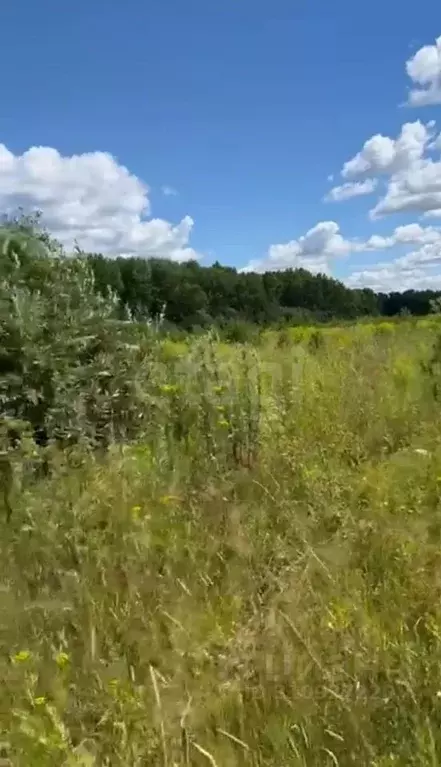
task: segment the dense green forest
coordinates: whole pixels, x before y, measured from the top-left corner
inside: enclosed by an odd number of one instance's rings
[[[105,293],[110,287],[118,296],[122,306],[126,307],[134,318],[156,317],[163,313],[166,323],[188,330],[212,325],[227,326],[239,321],[265,325],[277,323],[321,322],[333,319],[350,319],[366,316],[393,316],[401,314],[424,315],[430,312],[431,302],[438,294],[432,291],[409,290],[403,293],[377,294],[369,289],[350,289],[340,282],[322,274],[314,275],[303,269],[291,269],[263,274],[238,272],[235,268],[219,265],[201,266],[195,261],[179,264],[161,259],[125,258],[110,259],[98,254],[88,254],[88,258],[92,266],[98,291]]]
[[[217,262],[210,266],[202,266],[193,261],[180,264],[159,258],[147,259],[140,257],[116,258],[78,252],[92,269],[96,291],[104,297],[110,292],[116,297],[121,317],[128,317],[140,321],[160,318],[166,329],[179,328],[185,331],[207,328],[211,326],[234,329],[240,323],[264,325],[324,322],[335,319],[348,320],[366,316],[424,315],[430,313],[432,301],[440,294],[430,290],[383,293],[378,294],[369,289],[350,289],[337,280],[322,274],[314,275],[302,268],[260,274],[239,272],[236,268],[223,266]],[[26,268],[22,274],[23,280],[34,287],[48,278],[41,255],[66,256],[62,248],[40,226],[39,215],[29,217],[23,216],[3,222],[1,237],[4,261],[10,239],[32,242],[32,248],[26,251]]]

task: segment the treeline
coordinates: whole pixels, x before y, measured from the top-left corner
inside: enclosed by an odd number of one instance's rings
[[[97,290],[105,295],[110,288],[118,297],[122,308],[129,311],[132,317],[137,320],[162,317],[166,324],[188,330],[216,325],[222,327],[239,322],[267,325],[282,323],[325,322],[334,319],[353,319],[365,316],[393,316],[401,314],[424,315],[431,311],[431,302],[440,294],[433,291],[421,291],[409,290],[405,292],[377,293],[369,289],[350,289],[337,280],[321,274],[315,276],[303,269],[287,270],[282,272],[240,273],[235,268],[222,266],[218,262],[206,268],[193,261],[180,264],[161,259],[125,258],[110,259],[98,254],[87,255],[93,270]]]
[[[207,328],[214,325],[219,328],[234,328],[244,324],[260,326],[325,322],[333,320],[350,320],[367,316],[425,315],[431,313],[433,302],[440,296],[440,292],[410,290],[403,292],[377,293],[370,289],[350,289],[341,282],[322,274],[314,275],[303,269],[291,269],[261,274],[238,272],[236,268],[223,266],[217,262],[210,266],[202,266],[194,261],[178,264],[164,259],[124,258],[111,258],[98,254],[82,254],[81,260],[86,261],[93,274],[96,294],[106,297],[111,293],[117,301],[121,318],[129,316],[136,321],[160,319],[166,329],[178,328],[186,331]],[[6,243],[13,241],[18,248],[23,269],[22,279],[37,288],[39,280],[45,281],[45,272],[48,268],[47,258],[67,258],[61,246],[40,225],[39,214],[4,220],[0,227],[0,242],[4,262],[0,265],[0,276],[5,267]]]

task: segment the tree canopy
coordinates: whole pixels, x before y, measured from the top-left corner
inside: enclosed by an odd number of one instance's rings
[[[257,325],[290,324],[354,319],[365,316],[392,316],[402,314],[427,315],[440,293],[432,290],[378,293],[370,289],[350,289],[341,282],[324,274],[314,275],[302,268],[262,273],[244,273],[216,262],[210,266],[202,266],[193,260],[182,264],[158,258],[111,258],[96,253],[76,255],[76,260],[85,261],[93,277],[94,291],[106,298],[111,294],[116,301],[120,317],[141,321],[161,318],[166,327],[187,331],[214,326],[224,328],[240,323],[251,323]],[[0,229],[0,271],[5,275],[18,258],[20,262],[20,280],[28,288],[46,290],[51,271],[50,259],[68,259],[61,247],[40,227],[38,217],[20,217],[3,223]]]
[[[154,318],[163,313],[166,323],[188,330],[215,325],[223,327],[238,320],[263,325],[288,322],[321,321],[383,315],[390,316],[406,313],[423,316],[431,311],[431,301],[440,294],[429,290],[423,291],[409,290],[405,292],[377,293],[369,289],[350,289],[341,282],[323,274],[314,275],[304,269],[296,269],[260,274],[239,272],[235,268],[222,266],[217,262],[211,266],[201,266],[193,261],[181,264],[161,259],[125,258],[110,259],[98,254],[91,254],[87,256],[94,273],[97,289],[104,293],[110,288],[118,295],[122,307],[128,309],[133,319]]]

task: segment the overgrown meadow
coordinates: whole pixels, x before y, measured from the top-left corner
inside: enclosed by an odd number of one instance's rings
[[[327,329],[305,328],[263,333],[258,344],[222,344],[214,332],[179,343],[164,339],[153,326],[138,327],[112,320],[112,301],[97,297],[82,259],[30,258],[26,241],[3,243],[3,273],[0,297],[2,436],[0,518],[0,757],[5,765],[32,766],[271,767],[441,765],[441,326],[437,317]],[[46,445],[36,444],[32,428],[44,423],[50,437]]]

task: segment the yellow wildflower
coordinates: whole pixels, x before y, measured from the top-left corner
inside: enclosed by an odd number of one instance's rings
[[[172,394],[177,392],[178,391],[178,387],[177,385],[169,384],[162,384],[160,388],[161,392],[167,394]]]
[[[60,652],[56,655],[55,660],[57,664],[60,669],[64,669],[68,664],[70,660],[70,656],[66,653],[64,652]]]
[[[165,495],[159,498],[160,503],[164,505],[168,505],[174,502],[175,502],[179,501],[179,497],[178,497],[174,495]]]
[[[31,657],[31,655],[30,651],[26,650],[22,650],[17,653],[12,658],[13,662],[18,664],[27,662]]]
[[[141,512],[142,510],[140,505],[136,505],[131,508],[131,514],[133,518],[133,519],[138,520],[141,514]]]

